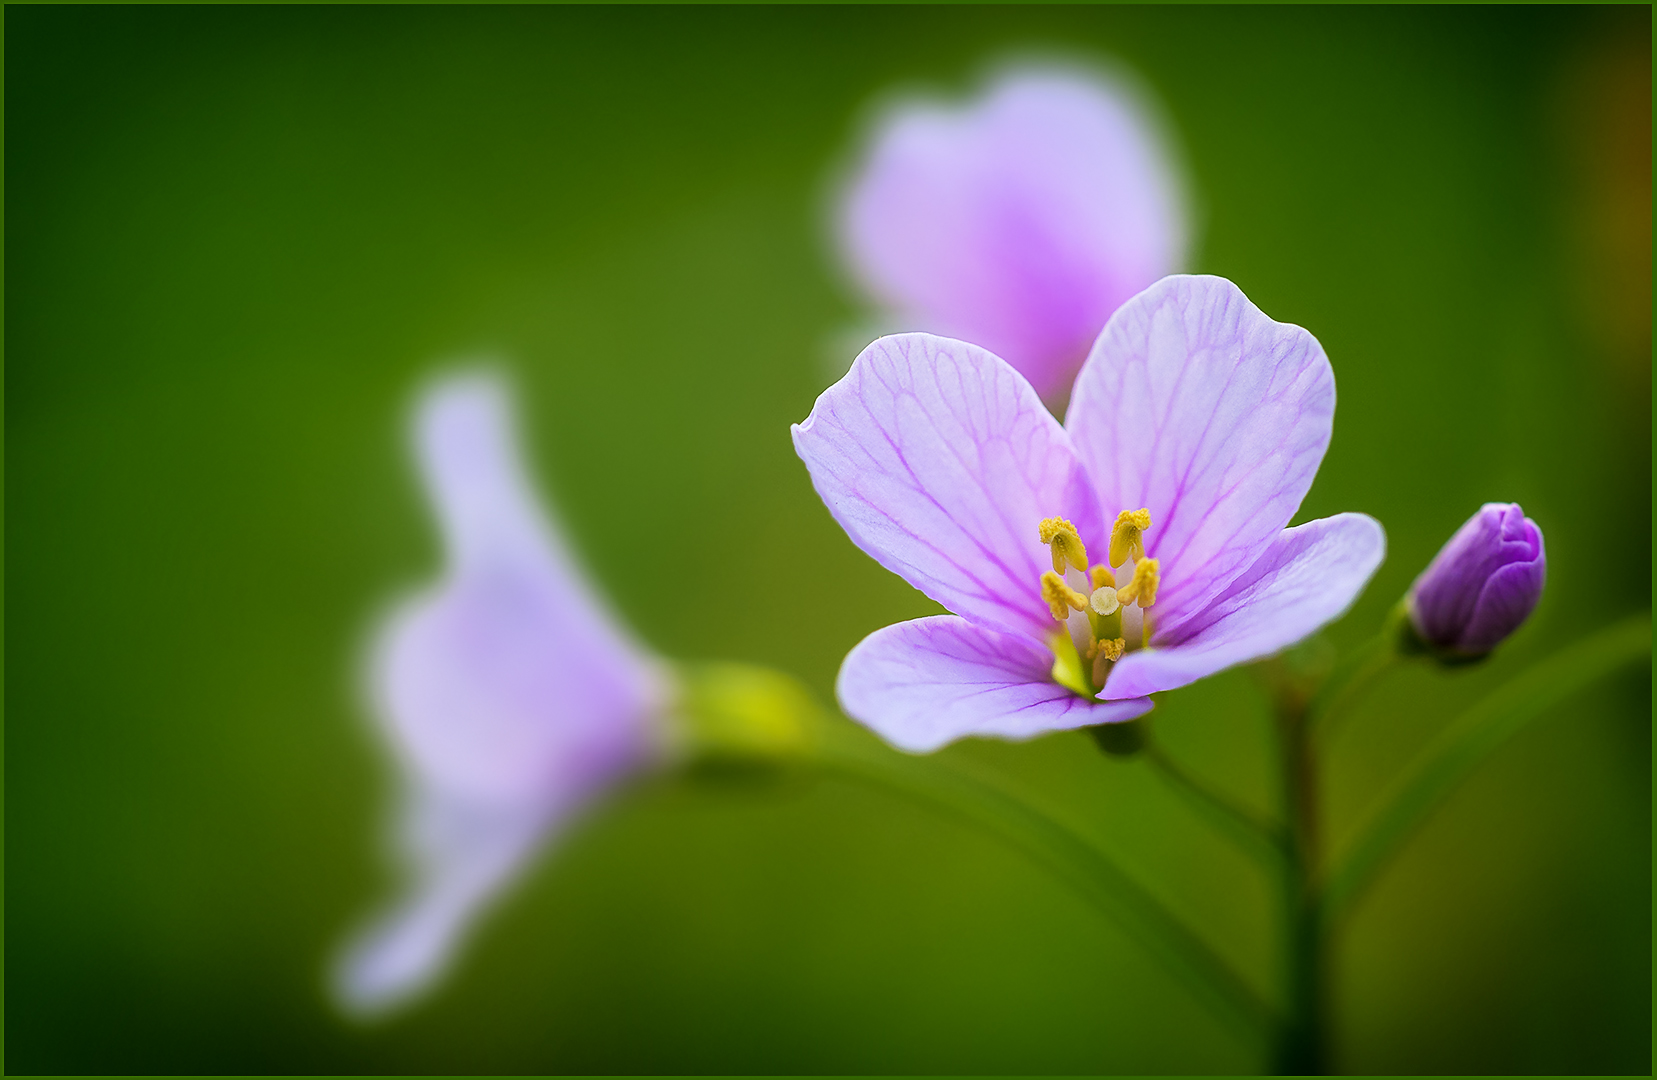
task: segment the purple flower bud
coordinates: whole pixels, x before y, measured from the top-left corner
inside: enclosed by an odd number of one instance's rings
[[[1413,584],[1407,601],[1414,631],[1430,646],[1466,656],[1487,654],[1523,623],[1536,605],[1544,586],[1546,560],[1542,532],[1517,504],[1487,503],[1457,531]]]

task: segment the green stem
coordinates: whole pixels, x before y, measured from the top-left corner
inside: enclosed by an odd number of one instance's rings
[[[819,764],[950,813],[989,830],[1060,877],[1162,961],[1239,1034],[1252,1040],[1276,1023],[1271,1007],[1225,960],[1116,863],[1076,832],[1021,800],[935,760],[901,756],[879,746],[829,730],[817,752]]]
[[[1285,855],[1288,842],[1285,828],[1232,797],[1218,790],[1191,772],[1169,755],[1162,745],[1147,733],[1143,752],[1146,760],[1203,815],[1256,856],[1262,858],[1272,867],[1278,866]]]
[[[1405,841],[1485,759],[1532,720],[1597,680],[1643,658],[1649,660],[1651,648],[1650,612],[1620,621],[1541,662],[1489,695],[1445,729],[1407,772],[1394,782],[1359,829],[1321,891],[1324,922],[1332,924],[1359,898]]]
[[[1401,658],[1391,642],[1396,632],[1382,631],[1359,649],[1357,666],[1348,677],[1336,683],[1333,690],[1326,693],[1310,707],[1313,721],[1325,735],[1333,731],[1337,720],[1342,718],[1353,702],[1379,678],[1394,666]]]
[[[1325,1070],[1325,938],[1313,883],[1319,837],[1318,775],[1309,714],[1302,708],[1281,713],[1279,726],[1285,811],[1289,840],[1283,887],[1285,925],[1284,930],[1288,1015],[1279,1033],[1276,1070],[1280,1074],[1322,1074]]]

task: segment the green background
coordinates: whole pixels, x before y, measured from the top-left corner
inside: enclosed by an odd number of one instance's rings
[[[1333,745],[1326,789],[1335,838],[1438,728],[1495,685],[1650,597],[1650,18],[1648,9],[9,9],[5,12],[7,353],[6,1068],[14,1071],[902,1071],[1222,1071],[1260,1068],[1264,1048],[1236,1039],[1112,924],[1022,857],[952,821],[847,781],[734,786],[671,778],[638,786],[595,814],[488,919],[442,991],[398,1020],[365,1029],[336,1018],[321,991],[329,952],[391,881],[373,841],[390,782],[356,696],[355,656],[383,603],[433,573],[439,553],[400,443],[403,411],[420,378],[453,358],[498,357],[516,374],[538,473],[593,573],[646,640],[666,656],[757,660],[798,674],[827,700],[840,658],[866,632],[933,607],[850,545],[815,498],[787,434],[832,377],[833,345],[867,316],[830,261],[823,216],[828,184],[873,96],[899,82],[960,89],[1009,49],[1117,57],[1160,97],[1181,143],[1201,218],[1192,269],[1231,276],[1270,316],[1308,326],[1332,356],[1341,397],[1334,442],[1300,517],[1366,510],[1388,527],[1390,554],[1366,596],[1328,635],[1343,649],[1363,641],[1444,539],[1484,500],[1519,500],[1548,534],[1550,588],[1532,622],[1489,664],[1453,674],[1415,668],[1391,677]],[[1481,770],[1358,909],[1337,954],[1336,1064],[1349,1070],[1650,1071],[1650,679],[1642,668],[1553,711]],[[1119,857],[1263,987],[1273,976],[1271,884],[1140,764],[1104,758],[1083,735],[1014,744],[971,741],[946,752],[1000,772]],[[1172,752],[1264,807],[1274,792],[1266,701],[1255,674],[1236,670],[1162,698],[1154,721]]]

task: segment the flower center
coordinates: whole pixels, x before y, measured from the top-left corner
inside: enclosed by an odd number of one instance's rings
[[[1113,527],[1108,550],[1110,563],[1090,566],[1085,546],[1073,524],[1062,518],[1043,518],[1038,527],[1039,540],[1051,548],[1053,570],[1042,575],[1039,592],[1059,625],[1048,636],[1055,658],[1052,674],[1055,681],[1091,699],[1103,688],[1113,666],[1127,651],[1144,647],[1151,637],[1151,623],[1146,610],[1154,604],[1160,580],[1158,559],[1146,558],[1142,535],[1152,525],[1148,509],[1120,513]]]

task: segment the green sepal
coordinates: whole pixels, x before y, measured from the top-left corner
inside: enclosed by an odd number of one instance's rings
[[[1084,728],[1103,752],[1110,757],[1128,758],[1134,756],[1144,749],[1147,741],[1146,723],[1139,719],[1095,725]]]
[[[795,763],[812,754],[825,716],[822,708],[801,682],[779,671],[755,665],[722,662],[678,665],[680,693],[676,711],[682,750],[693,765],[781,765]]]
[[[1446,667],[1462,667],[1481,662],[1488,657],[1489,653],[1468,654],[1436,646],[1422,638],[1416,630],[1410,613],[1408,596],[1399,601],[1389,613],[1384,631],[1399,655],[1410,659],[1427,657]]]

